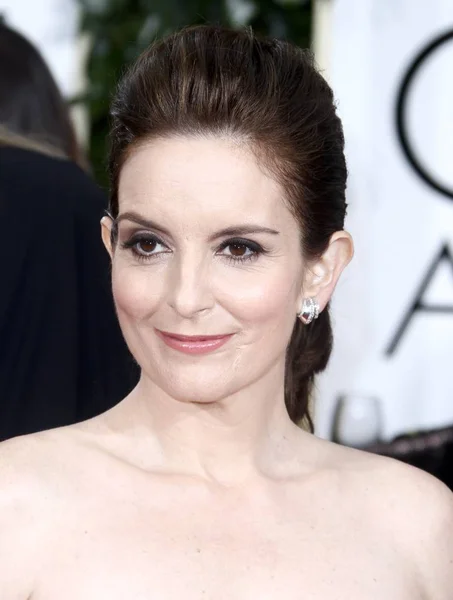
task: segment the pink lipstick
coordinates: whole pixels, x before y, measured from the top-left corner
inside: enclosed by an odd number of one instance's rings
[[[209,336],[188,336],[175,334],[156,330],[157,333],[162,340],[170,347],[181,352],[188,354],[205,354],[214,351],[222,346],[231,338],[233,334]]]

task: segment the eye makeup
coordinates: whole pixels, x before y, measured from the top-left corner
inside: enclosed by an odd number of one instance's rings
[[[156,235],[150,232],[139,231],[133,233],[125,241],[120,243],[121,248],[125,250],[130,251],[135,259],[142,262],[150,262],[159,258],[164,254],[173,252],[164,241]],[[223,241],[218,247],[215,253],[218,256],[233,264],[249,263],[258,259],[260,255],[268,253],[261,245],[254,241],[242,238],[231,238]]]

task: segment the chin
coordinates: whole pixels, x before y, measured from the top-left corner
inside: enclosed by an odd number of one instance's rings
[[[166,381],[165,391],[176,400],[183,402],[193,402],[203,404],[210,404],[218,402],[235,392],[235,386],[220,382],[218,378],[196,378],[195,380],[191,378],[184,378],[179,383]]]
[[[207,405],[205,406],[216,404],[229,394],[219,394],[218,391],[210,393],[205,390],[201,391],[198,393],[194,390],[166,389],[165,392],[177,401],[183,403],[192,404]]]
[[[220,370],[203,366],[188,370],[175,367],[170,371],[156,369],[156,365],[149,365],[143,371],[148,379],[155,385],[156,385],[172,398],[180,402],[207,404],[215,403],[238,391],[241,386],[236,374],[233,381],[228,374],[228,370],[224,368]]]

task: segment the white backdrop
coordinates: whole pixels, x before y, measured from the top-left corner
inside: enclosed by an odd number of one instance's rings
[[[338,287],[333,303],[336,344],[330,367],[319,383],[316,416],[317,433],[328,438],[335,404],[338,394],[356,394],[377,397],[383,405],[386,439],[407,431],[453,424],[453,198],[440,193],[422,179],[406,158],[397,134],[396,107],[404,77],[419,53],[441,34],[451,32],[452,36],[427,55],[415,72],[404,98],[403,120],[412,151],[430,176],[453,191],[453,0],[336,0],[332,0],[332,13],[325,28],[320,28],[321,35],[330,35],[327,75],[336,95],[347,141],[346,151],[350,173],[348,196],[350,206],[347,227],[355,237],[356,255]],[[443,249],[445,257],[437,262]]]

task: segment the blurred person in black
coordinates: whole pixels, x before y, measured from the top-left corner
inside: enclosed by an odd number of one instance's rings
[[[0,207],[2,272],[0,290],[0,440],[69,424],[92,417],[110,408],[133,387],[137,374],[117,323],[109,283],[109,261],[99,237],[99,220],[106,205],[104,194],[81,168],[85,163],[71,123],[67,107],[48,68],[35,48],[22,36],[0,23]]]
[[[0,21],[0,123],[17,135],[24,136],[41,146],[50,146],[52,151],[68,158],[80,164],[85,164],[70,118],[67,106],[47,65],[38,51],[26,38]]]

